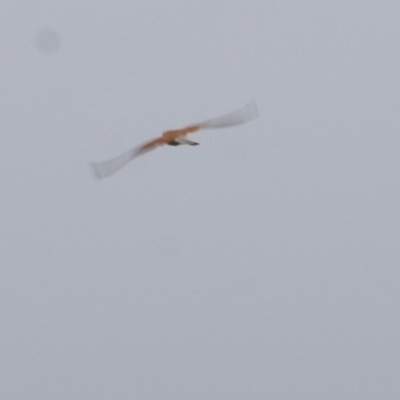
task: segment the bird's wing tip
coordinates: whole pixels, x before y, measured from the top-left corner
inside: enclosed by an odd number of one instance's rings
[[[238,125],[248,122],[254,119],[258,116],[258,111],[257,106],[255,100],[253,100],[241,108],[233,112],[220,117],[214,118],[210,120],[203,122],[201,125],[202,128],[220,128]]]
[[[254,119],[259,116],[258,108],[255,100],[253,99],[245,106],[243,110],[244,110],[247,112],[248,120]]]
[[[100,179],[105,178],[113,174],[119,170],[123,167],[137,155],[136,149],[132,149],[127,152],[120,155],[112,159],[106,161],[100,162],[91,162],[90,167],[92,173],[96,179]]]
[[[102,178],[97,167],[97,163],[93,162],[92,162],[88,164],[88,167],[93,179],[94,179],[98,180]]]

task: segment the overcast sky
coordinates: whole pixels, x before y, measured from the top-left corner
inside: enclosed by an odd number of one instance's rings
[[[400,3],[396,1],[143,1],[8,1],[0,2],[1,193],[0,198],[0,398],[6,400],[84,400],[89,399],[192,400],[302,400],[398,400],[400,396],[400,109]],[[167,130],[215,117],[239,108],[254,98],[258,104],[259,118],[243,126],[193,134],[200,146],[163,147],[136,160],[110,178],[93,180],[87,163],[111,158]]]

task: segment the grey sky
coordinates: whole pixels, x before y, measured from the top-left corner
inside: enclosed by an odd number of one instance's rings
[[[400,112],[400,2],[374,1],[233,2],[228,1],[160,2],[3,1],[0,5],[1,160],[0,345],[0,398],[5,400],[162,399],[398,400],[400,396],[399,296],[400,232]],[[166,130],[233,111],[255,98],[261,115],[253,122],[230,129],[200,132],[192,137],[202,146],[159,149],[132,162],[114,176],[101,181],[92,180],[87,163],[110,158]]]

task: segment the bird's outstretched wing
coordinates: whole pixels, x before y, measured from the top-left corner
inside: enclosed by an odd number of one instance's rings
[[[94,162],[90,164],[91,169],[95,177],[99,179],[107,177],[113,174],[126,165],[130,161],[138,155],[137,151],[136,149],[132,149],[112,159],[106,161],[100,162]]]
[[[191,125],[181,129],[165,131],[161,137],[160,137],[147,142],[140,146],[132,149],[112,159],[102,162],[95,162],[90,164],[95,177],[101,179],[109,176],[113,174],[123,167],[129,162],[136,157],[154,149],[159,146],[163,145],[175,140],[180,137],[190,133],[193,133],[201,129],[213,129],[233,126],[245,123],[257,117],[259,114],[254,100],[242,108],[226,115],[211,119],[207,121]]]
[[[160,145],[165,144],[165,139],[161,137],[145,143],[139,147],[134,148],[116,157],[106,161],[100,162],[94,162],[90,164],[91,169],[93,173],[96,178],[101,179],[109,176],[113,174],[123,167],[129,162],[135,158],[147,152],[152,150]]]
[[[258,112],[256,104],[254,100],[242,108],[226,115],[219,117],[217,117],[199,124],[201,129],[210,129],[228,127],[245,123],[254,119],[258,116]]]

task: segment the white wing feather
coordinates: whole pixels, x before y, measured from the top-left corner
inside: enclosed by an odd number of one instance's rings
[[[91,168],[95,176],[100,179],[107,177],[113,174],[119,170],[123,167],[137,155],[137,148],[128,151],[112,159],[102,162],[97,162],[91,163]]]
[[[256,104],[254,100],[242,108],[236,111],[223,116],[212,119],[199,124],[202,128],[206,129],[210,129],[227,127],[242,124],[254,119],[258,116],[258,112]]]

